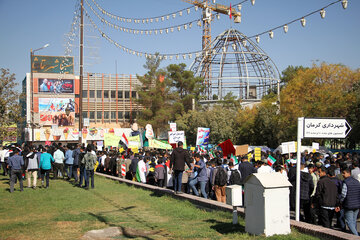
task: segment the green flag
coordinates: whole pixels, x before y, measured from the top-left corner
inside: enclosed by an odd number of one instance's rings
[[[141,182],[141,180],[139,166],[137,166],[136,173],[136,180],[137,182]]]

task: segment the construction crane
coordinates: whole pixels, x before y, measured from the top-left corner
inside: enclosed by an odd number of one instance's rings
[[[197,7],[202,9],[202,23],[203,27],[202,44],[203,56],[205,56],[204,63],[204,67],[201,71],[201,76],[204,77],[204,83],[206,90],[206,95],[210,98],[211,69],[211,61],[212,57],[211,51],[205,53],[206,49],[208,48],[211,43],[211,21],[213,20],[212,15],[212,11],[221,14],[230,15],[230,11],[235,23],[241,23],[241,13],[236,11],[235,9],[225,5],[217,4],[210,4],[210,0],[204,0],[200,1],[194,0],[181,0],[194,5]],[[213,3],[215,3],[215,0],[212,0]]]

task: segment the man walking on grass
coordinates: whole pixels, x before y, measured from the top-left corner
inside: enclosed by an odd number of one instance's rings
[[[14,150],[14,155],[8,158],[8,164],[11,169],[10,186],[10,191],[11,193],[14,192],[14,187],[16,179],[20,180],[19,181],[20,187],[20,191],[23,191],[23,185],[22,174],[22,170],[21,170],[24,165],[23,157],[21,156],[19,156],[19,151],[16,147]]]
[[[90,145],[88,145],[87,148],[87,152],[81,161],[85,166],[86,173],[85,180],[85,189],[88,190],[89,188],[89,179],[91,176],[91,188],[94,188],[94,167],[97,161],[97,159],[96,155],[92,153],[92,149]]]
[[[59,169],[62,175],[64,179],[65,178],[64,169],[64,161],[65,157],[63,152],[60,147],[57,147],[57,149],[54,153],[53,157],[55,161],[54,164],[54,179],[57,179],[58,175],[58,171]]]

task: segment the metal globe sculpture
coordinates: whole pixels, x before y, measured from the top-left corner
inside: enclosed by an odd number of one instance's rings
[[[230,29],[225,31],[215,38],[207,48],[202,51],[195,59],[189,68],[198,76],[204,77],[205,93],[207,100],[222,100],[227,94],[231,92],[233,96],[237,96],[242,102],[252,102],[260,101],[262,97],[272,91],[279,93],[280,74],[276,66],[269,56],[255,43],[243,34],[235,29]]]

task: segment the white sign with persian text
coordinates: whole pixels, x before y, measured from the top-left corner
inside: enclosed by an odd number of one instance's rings
[[[182,141],[184,144],[185,139],[185,135],[184,131],[182,131],[170,132],[172,131],[168,132],[169,138],[169,143],[172,144],[179,143],[177,142]]]
[[[341,119],[311,118],[305,118],[304,121],[304,129],[303,127],[304,132],[303,137],[306,138],[345,138],[351,130],[352,129],[351,127],[345,119]]]

